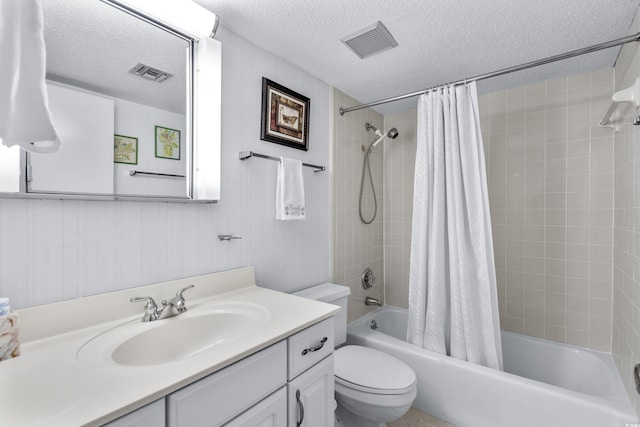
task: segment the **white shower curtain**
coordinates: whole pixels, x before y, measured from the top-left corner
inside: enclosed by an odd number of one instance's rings
[[[419,346],[460,359],[502,370],[502,357],[493,248],[482,138],[480,130],[476,87],[474,82],[466,85],[441,87],[421,96],[418,102],[417,148],[415,170],[410,275],[408,341]]]

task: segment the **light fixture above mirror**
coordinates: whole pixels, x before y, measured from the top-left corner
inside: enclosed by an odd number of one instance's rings
[[[141,12],[149,18],[153,19],[159,22],[164,23],[197,39],[214,38],[218,25],[219,19],[216,14],[190,0],[109,0],[121,5]]]

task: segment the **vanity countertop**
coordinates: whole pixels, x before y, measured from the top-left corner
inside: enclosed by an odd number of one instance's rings
[[[233,363],[290,335],[334,314],[338,307],[255,286],[253,267],[233,270],[36,307],[18,310],[21,339],[21,356],[0,362],[0,424],[10,426],[63,426],[100,425],[124,415]],[[130,296],[151,296],[157,301],[170,298],[176,290],[193,283],[196,289],[185,294],[187,305],[193,309],[210,304],[238,303],[262,307],[263,321],[250,332],[238,339],[229,341],[181,360],[168,363],[140,366],[126,366],[115,363],[108,357],[78,357],[78,350],[92,338],[114,327],[140,319],[143,313],[143,304],[129,304]],[[167,336],[166,345],[171,346],[171,338]],[[170,321],[175,318],[170,318],[156,322]]]

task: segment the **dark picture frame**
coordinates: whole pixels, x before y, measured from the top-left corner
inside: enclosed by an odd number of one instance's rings
[[[310,99],[275,82],[263,77],[262,82],[262,106],[261,139],[267,141],[306,151],[310,148],[308,139]]]

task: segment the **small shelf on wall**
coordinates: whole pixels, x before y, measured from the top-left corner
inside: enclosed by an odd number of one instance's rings
[[[637,110],[640,106],[640,76],[632,86],[614,93],[612,97],[612,102],[602,120],[598,124],[599,127],[612,128],[617,132],[621,126],[620,119],[621,117],[611,119],[615,112],[625,105],[630,104]],[[634,125],[640,125],[640,116],[636,116],[633,121]]]

